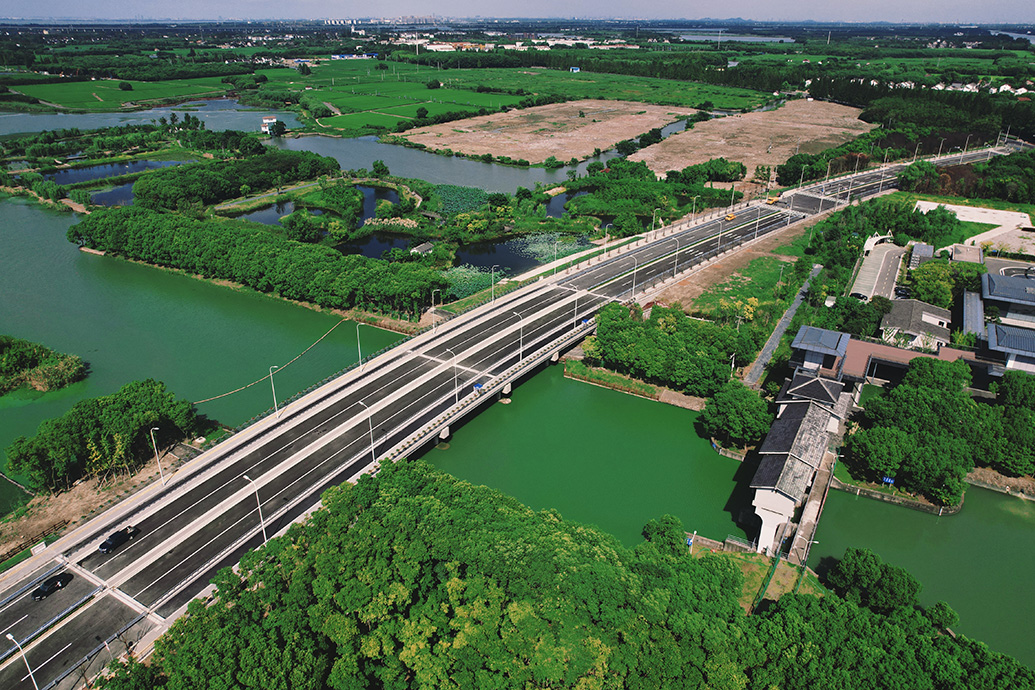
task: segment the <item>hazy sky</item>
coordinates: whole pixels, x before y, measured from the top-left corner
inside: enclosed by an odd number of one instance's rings
[[[1029,23],[1035,22],[1035,2],[1024,0],[858,0],[852,2],[833,0],[730,0],[723,2],[688,2],[684,0],[655,0],[651,2],[624,0],[526,0],[519,2],[508,0],[384,0],[377,2],[314,0],[176,0],[167,3],[149,0],[5,0],[0,7],[0,15],[14,18],[183,19],[349,18],[404,15],[561,17],[684,18],[693,19],[709,17],[724,18],[738,17],[760,20],[789,20],[842,21]]]

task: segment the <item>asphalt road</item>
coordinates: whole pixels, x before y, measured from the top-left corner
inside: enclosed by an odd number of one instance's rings
[[[474,384],[488,384],[532,352],[555,341],[610,300],[622,300],[744,241],[853,198],[873,195],[893,184],[896,165],[884,170],[811,187],[773,204],[738,208],[733,222],[720,217],[623,251],[549,280],[539,281],[393,349],[387,355],[291,406],[278,424],[258,425],[247,443],[226,442],[195,461],[206,468],[149,495],[130,514],[116,513],[61,554],[80,568],[132,598],[139,607],[129,607],[110,594],[95,596],[98,589],[79,571],[70,586],[44,602],[33,602],[18,589],[33,586],[43,575],[42,569],[0,588],[3,623],[20,639],[39,638],[26,652],[42,688],[88,653],[147,608],[168,617],[205,587],[218,568],[235,563],[243,552],[262,543],[259,503],[267,533],[273,534],[303,513],[326,488],[353,478],[377,458],[444,414],[472,392]],[[131,524],[139,530],[135,538],[110,555],[99,554],[95,548],[113,530]],[[0,688],[23,687],[22,674],[10,658],[0,671]],[[43,629],[70,604],[83,600],[84,608],[46,635]]]

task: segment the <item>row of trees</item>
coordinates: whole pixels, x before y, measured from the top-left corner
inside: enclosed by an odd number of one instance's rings
[[[357,255],[343,255],[329,247],[295,242],[265,231],[246,228],[236,221],[194,220],[178,214],[166,214],[134,206],[96,211],[68,230],[68,239],[75,243],[152,264],[179,269],[206,277],[233,281],[262,292],[276,293],[285,298],[312,303],[326,308],[345,309],[357,306],[378,305],[382,308],[415,313],[429,304],[433,289],[449,287],[441,275],[432,268],[418,264],[393,264]]]
[[[14,471],[26,474],[33,489],[54,491],[66,489],[82,477],[102,477],[124,471],[132,471],[152,456],[150,430],[157,426],[156,441],[165,443],[196,435],[199,423],[193,406],[189,401],[177,399],[161,382],[149,380],[130,382],[111,395],[79,401],[63,416],[41,422],[34,437],[19,436],[6,450],[9,465]]]
[[[140,178],[133,186],[134,203],[144,208],[172,210],[192,204],[207,205],[239,196],[243,186],[255,190],[264,190],[290,183],[337,173],[340,167],[335,159],[303,151],[288,151],[270,148],[261,154],[242,159],[165,168]]]
[[[0,335],[0,396],[23,385],[28,385],[37,391],[46,391],[58,389],[85,378],[86,374],[86,366],[80,357],[56,352],[39,344],[6,335]]]
[[[631,549],[597,529],[563,520],[554,510],[535,512],[495,490],[462,482],[421,462],[399,462],[325,493],[321,511],[242,560],[238,570],[224,569],[216,577],[217,590],[211,602],[196,601],[157,643],[148,666],[130,662],[98,682],[106,690],[164,687],[169,690],[250,687],[319,690],[330,688],[454,688],[609,687],[648,690],[659,688],[798,688],[845,687],[933,689],[947,687],[1034,687],[1035,673],[963,636],[943,635],[944,615],[922,609],[905,597],[880,613],[835,596],[786,595],[765,610],[747,617],[736,603],[744,579],[733,560],[719,555],[689,557],[683,525],[671,515],[652,520],[643,528],[644,541]]]
[[[912,164],[898,176],[899,184],[903,190],[924,193],[993,199],[999,199],[1016,203],[1035,203],[1035,151],[1029,150],[1007,156],[997,156],[986,162],[976,164],[936,168],[933,164],[923,161]]]

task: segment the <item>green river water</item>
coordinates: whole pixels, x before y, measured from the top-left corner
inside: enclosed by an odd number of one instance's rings
[[[814,568],[842,555],[849,546],[872,549],[887,562],[907,569],[922,582],[921,602],[928,605],[942,599],[960,614],[960,622],[953,630],[988,643],[994,649],[1009,654],[1031,667],[1035,664],[1035,503],[971,486],[966,492],[964,509],[956,515],[939,517],[838,491],[830,491],[808,563]]]
[[[650,519],[669,513],[679,517],[688,531],[698,530],[702,535],[721,540],[728,535],[746,536],[733,520],[746,502],[735,476],[742,467],[739,462],[719,455],[693,430],[697,413],[563,378],[561,366],[551,366],[514,389],[511,405],[494,404],[455,432],[446,449],[429,450],[426,458],[438,467],[468,481],[502,490],[535,509],[555,508],[566,519],[593,524],[618,537],[628,547],[640,542],[642,526]]]
[[[112,258],[83,253],[65,239],[66,229],[77,220],[74,215],[47,210],[19,199],[0,200],[0,332],[40,343],[51,348],[83,357],[91,365],[89,378],[63,390],[45,394],[21,391],[0,397],[0,453],[18,435],[32,435],[42,420],[62,414],[79,399],[109,394],[133,379],[152,378],[162,380],[176,395],[197,401],[229,391],[266,375],[271,365],[282,365],[307,348],[340,319],[258,294],[240,292],[177,274]],[[280,401],[357,361],[356,324],[344,323],[298,361],[274,375]],[[201,413],[232,427],[272,407],[272,392],[268,381],[235,395],[198,406]],[[367,355],[399,339],[397,334],[361,325],[362,348]],[[0,479],[0,515],[25,502],[26,494]]]

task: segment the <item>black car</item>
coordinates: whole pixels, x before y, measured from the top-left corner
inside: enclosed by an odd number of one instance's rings
[[[104,542],[100,543],[99,550],[102,553],[107,554],[112,552],[125,543],[133,538],[136,533],[136,529],[132,527],[127,528],[111,533]]]
[[[896,287],[894,291],[895,297],[903,299],[907,299],[911,297],[911,289],[904,287]]]
[[[62,573],[46,579],[32,594],[33,601],[43,600],[51,594],[65,587],[73,578],[72,573]]]

